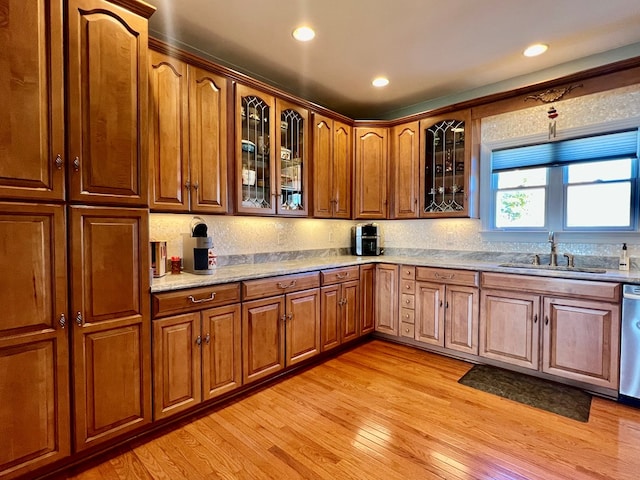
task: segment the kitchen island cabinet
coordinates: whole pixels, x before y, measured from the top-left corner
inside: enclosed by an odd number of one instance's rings
[[[319,273],[312,273],[280,276],[265,279],[242,282],[243,299],[242,308],[243,383],[248,383],[267,377],[287,367],[304,361],[320,353],[321,349]]]
[[[241,364],[241,315],[239,283],[221,285],[153,295],[152,301],[154,313],[153,327],[154,403],[154,419],[164,418],[234,390],[242,385]],[[165,316],[177,312],[189,312],[177,315]]]

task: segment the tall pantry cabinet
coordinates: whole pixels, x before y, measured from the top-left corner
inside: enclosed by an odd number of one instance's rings
[[[0,98],[5,106],[0,113],[0,267],[3,273],[0,283],[0,373],[0,478],[7,479],[27,474],[151,421],[150,365],[146,115],[147,89],[147,20],[154,8],[132,0],[25,0],[8,2],[2,10],[0,49],[6,53],[0,61]]]

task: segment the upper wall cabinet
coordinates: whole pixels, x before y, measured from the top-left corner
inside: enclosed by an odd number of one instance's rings
[[[471,172],[477,170],[472,166],[471,145],[471,117],[469,109],[436,117],[428,118],[420,121],[420,128],[422,135],[421,161],[420,170],[421,186],[421,217],[469,217],[474,208],[470,201],[470,189],[476,187],[471,178]]]
[[[313,121],[313,171],[314,193],[314,216],[321,218],[351,218],[352,147],[352,128],[346,124],[318,114],[314,114]]]
[[[150,208],[157,211],[223,213],[228,211],[227,180],[227,79],[218,75],[157,52],[150,51],[150,158],[151,170],[150,183],[151,193]]]
[[[412,218],[419,218],[420,152],[419,134],[420,130],[419,121],[392,127],[390,133],[391,184],[390,193],[392,206],[389,218],[403,219]]]
[[[43,0],[14,3],[16,8],[2,8],[2,55],[0,61],[0,100],[2,107],[0,115],[0,197],[15,199],[64,200],[64,186],[64,112],[62,2]]]
[[[68,0],[67,5],[68,35],[68,155],[69,199],[73,201],[107,204],[148,205],[147,173],[147,93],[148,89],[147,70],[147,19],[118,5],[128,5],[134,2],[95,0]]]
[[[359,219],[383,219],[387,217],[388,206],[387,197],[388,160],[388,128],[379,128],[359,127],[354,129],[355,143],[355,217]]]

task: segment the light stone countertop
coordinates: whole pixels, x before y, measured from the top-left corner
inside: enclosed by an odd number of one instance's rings
[[[508,273],[549,277],[640,284],[640,270],[623,271],[607,269],[605,273],[590,273],[586,272],[505,267],[499,265],[504,262],[473,260],[458,258],[454,255],[450,258],[441,258],[410,256],[392,256],[362,257],[347,255],[343,256],[317,257],[268,263],[254,263],[217,267],[212,275],[197,275],[186,273],[176,274],[167,273],[164,277],[152,279],[151,293],[156,293],[233,282],[342,267],[375,263],[385,263],[470,270],[489,272]]]

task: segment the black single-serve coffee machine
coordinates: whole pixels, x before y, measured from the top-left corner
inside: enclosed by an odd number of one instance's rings
[[[199,217],[194,217],[191,226],[191,233],[187,234],[183,234],[183,254],[184,270],[190,273],[206,275],[214,273],[214,270],[217,265],[217,258],[213,249],[213,241],[212,237],[207,235],[208,228],[204,220]]]
[[[352,227],[352,255],[373,256],[380,255],[384,252],[381,246],[381,236],[379,226],[375,223],[368,224],[358,224]]]

